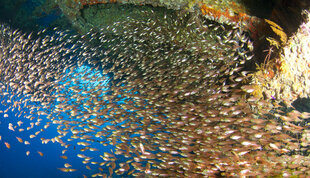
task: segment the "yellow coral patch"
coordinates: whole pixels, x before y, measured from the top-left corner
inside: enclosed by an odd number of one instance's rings
[[[273,46],[275,46],[278,50],[280,45],[280,44],[276,39],[269,37],[266,38],[266,39],[272,47]]]
[[[284,28],[282,28],[274,22],[267,19],[264,20],[270,25],[270,26],[274,33],[278,35],[279,36],[281,41],[283,45],[287,42],[287,36],[283,29]]]

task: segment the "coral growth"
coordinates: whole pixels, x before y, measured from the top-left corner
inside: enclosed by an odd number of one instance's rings
[[[119,5],[129,4],[132,5],[151,5],[155,7],[164,7],[168,9],[181,10],[185,10],[193,12],[198,14],[202,13],[204,15],[209,19],[214,20],[220,23],[231,24],[231,23],[236,24],[242,25],[244,29],[248,30],[252,35],[252,37],[256,39],[259,37],[257,27],[262,23],[260,19],[250,15],[244,5],[240,3],[236,3],[235,1],[218,1],[196,0],[154,0],[150,1],[142,0],[84,0],[65,0],[67,1],[56,0],[56,1],[63,12],[72,22],[74,26],[80,29],[80,31],[86,31],[89,29],[83,29],[84,27],[88,28],[87,24],[81,15],[80,10],[87,7],[97,4],[117,3]]]
[[[220,22],[222,22],[226,20],[232,22],[236,22],[245,21],[249,20],[249,16],[247,14],[240,12],[236,15],[235,14],[230,11],[232,10],[226,9],[224,12],[220,10],[215,9],[211,7],[209,7],[205,4],[202,4],[200,8],[203,15],[207,15],[216,20]]]
[[[270,25],[270,26],[274,33],[278,35],[280,37],[281,45],[285,45],[287,41],[287,36],[283,29],[284,28],[282,28],[278,25],[275,23],[267,19],[264,20]],[[279,44],[277,41],[276,43],[274,39],[269,39],[271,40],[267,40],[272,44],[270,45],[274,45],[278,48],[279,48]]]
[[[280,56],[277,58],[272,60],[271,66],[275,66],[275,69],[273,69],[276,74],[274,77],[267,80],[263,79],[261,73],[257,73],[255,78],[256,82],[254,83],[259,83],[263,89],[264,92],[273,97],[277,99],[286,101],[287,103],[291,103],[299,97],[305,97],[309,96],[310,92],[309,87],[310,89],[310,52],[309,54],[310,48],[309,42],[310,40],[310,21],[310,16],[308,12],[304,12],[307,16],[307,20],[303,23],[295,34],[287,41],[286,39],[286,35],[279,26],[274,23],[270,21],[266,21],[271,25],[272,30],[280,37],[280,41],[273,38],[269,38],[270,44],[280,48]]]

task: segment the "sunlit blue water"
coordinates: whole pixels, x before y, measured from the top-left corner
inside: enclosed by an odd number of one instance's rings
[[[34,129],[27,130],[26,128],[30,126],[30,122],[36,122],[35,120],[31,121],[23,116],[17,117],[19,113],[16,108],[12,112],[10,108],[6,113],[10,117],[4,117],[4,113],[0,113],[0,134],[1,138],[0,145],[0,178],[34,178],[77,177],[75,178],[86,176],[91,177],[91,174],[98,172],[98,166],[90,165],[93,170],[88,170],[82,162],[81,158],[78,158],[77,155],[82,147],[83,146],[76,145],[76,141],[73,141],[65,154],[69,158],[65,160],[61,158],[62,150],[66,149],[59,144],[50,142],[43,145],[40,138],[52,138],[58,135],[56,125],[53,124],[42,132],[36,137],[32,139],[28,136],[43,128],[47,121],[50,121],[44,116],[39,116],[42,120],[39,126],[34,126]],[[38,28],[46,28],[55,20],[59,18],[59,11],[55,10],[49,14],[41,14],[41,18],[37,18]],[[27,0],[19,6],[25,11],[25,16],[30,16],[35,7],[39,5],[44,1],[31,0]],[[107,85],[109,80],[100,83],[92,81],[85,81],[81,80],[81,75],[76,75],[76,79],[79,81],[80,85],[84,85],[89,88],[99,85]],[[56,168],[63,168],[65,163],[71,164],[73,168],[78,170],[76,172],[66,173],[59,170]],[[15,131],[8,130],[9,122],[16,126],[18,121],[22,121],[23,123],[21,127],[15,128]],[[91,70],[88,66],[83,66],[79,68],[77,66],[75,73],[82,72],[86,70]],[[23,143],[18,142],[16,136],[24,140],[22,141],[29,141],[31,145],[26,145]],[[87,155],[92,157],[92,154],[100,159],[98,151],[93,153],[88,152]],[[99,144],[93,144],[92,147],[97,147],[101,150],[101,154],[103,154],[103,147]],[[0,103],[0,110],[4,111],[8,109],[9,105],[5,106]],[[100,77],[99,71],[89,71]],[[11,148],[9,149],[6,147],[5,142],[9,143]],[[21,132],[17,130],[24,127],[25,131]],[[28,150],[30,152],[29,156],[25,155]],[[39,155],[38,151],[42,152],[43,156]],[[66,80],[70,80],[71,75]],[[54,112],[50,110],[49,112]]]
[[[6,113],[10,116],[5,118],[2,112],[0,116],[1,120],[0,129],[0,133],[2,140],[0,143],[0,177],[27,177],[31,178],[40,177],[44,178],[53,177],[82,177],[83,174],[89,176],[94,173],[98,172],[98,165],[89,165],[93,170],[88,170],[82,162],[82,159],[77,157],[77,154],[82,152],[79,151],[83,146],[76,145],[77,142],[82,140],[72,141],[66,143],[71,144],[64,155],[68,156],[67,160],[60,158],[62,150],[66,149],[59,144],[50,142],[46,144],[42,144],[40,138],[52,138],[58,135],[56,125],[51,124],[51,126],[34,138],[29,138],[30,135],[43,128],[47,121],[50,121],[44,116],[39,116],[42,120],[39,126],[34,126],[34,128],[29,130],[25,129],[30,126],[30,122],[35,122],[21,116],[20,118],[14,115],[19,115],[16,108],[14,113],[10,110]],[[109,79],[108,77],[100,82],[82,79],[83,75],[80,73],[87,71],[88,77],[95,77],[104,78],[99,71],[92,69],[88,66],[82,66],[76,68],[72,74],[67,76],[64,80],[64,82],[70,82],[70,76],[75,82],[80,83],[77,86],[82,88],[86,91],[94,88],[99,85],[103,87],[108,85]],[[98,154],[103,154],[104,151],[110,152],[111,147],[104,147],[98,143],[93,143],[91,146],[100,150],[100,152],[85,152],[86,156],[94,157],[93,161],[102,161]],[[65,163],[71,164],[73,168],[78,170],[76,172],[68,173],[62,172],[56,168],[63,168]],[[22,121],[23,123],[21,127],[17,127],[14,131],[8,129],[9,123],[12,123],[15,127],[18,121]],[[20,137],[25,141],[29,141],[31,145],[26,145],[17,141],[16,137]],[[10,143],[11,149],[6,148],[4,142]],[[1,105],[1,110],[3,111],[7,109],[9,105],[5,106]],[[24,127],[25,131],[21,132],[17,130]],[[37,151],[41,151],[44,155],[40,156]],[[69,92],[66,89],[67,97],[70,98]],[[30,151],[29,157],[26,155],[26,151]],[[74,81],[70,86],[74,86]],[[51,110],[45,112],[54,112]],[[65,113],[63,116],[67,117]],[[64,138],[63,141],[67,142]],[[71,138],[67,136],[66,138]]]

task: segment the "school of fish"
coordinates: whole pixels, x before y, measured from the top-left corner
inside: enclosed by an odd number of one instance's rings
[[[61,158],[67,160],[66,152],[73,148],[72,143],[81,149],[77,155],[90,171],[95,164],[100,167],[92,177],[113,177],[117,175],[132,176],[171,177],[238,176],[309,174],[310,166],[306,153],[307,144],[300,144],[308,115],[294,110],[289,113],[281,112],[281,107],[267,98],[258,98],[251,94],[256,88],[248,83],[251,72],[244,70],[245,63],[252,58],[252,44],[245,32],[237,26],[219,24],[198,15],[176,11],[172,14],[164,14],[164,20],[152,19],[141,21],[129,18],[123,22],[117,22],[104,29],[95,29],[84,35],[76,34],[71,31],[63,31],[56,28],[30,34],[12,29],[6,24],[0,24],[0,93],[2,104],[7,106],[7,110],[1,111],[4,118],[9,119],[8,110],[16,111],[20,121],[8,124],[9,132],[21,132],[37,128],[27,141],[16,136],[18,142],[28,144],[52,125],[57,127],[58,135],[48,138],[40,138],[43,144],[50,142],[58,142],[64,147]],[[63,168],[57,168],[64,172],[72,172],[77,170],[67,162]],[[10,148],[10,144],[0,135],[0,143]],[[97,158],[89,157],[89,152],[97,152]],[[24,125],[26,119],[31,121],[30,125]],[[39,156],[44,156],[43,152],[38,151]],[[31,156],[29,150],[25,154]]]

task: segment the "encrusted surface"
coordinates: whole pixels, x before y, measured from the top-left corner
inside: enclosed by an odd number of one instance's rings
[[[286,101],[286,102],[291,103],[299,97],[308,97],[310,93],[310,16],[308,12],[306,12],[307,16],[307,20],[300,26],[296,34],[291,37],[283,48],[281,53],[279,59],[277,59],[281,64],[279,71],[275,76],[268,75],[264,75],[263,71],[259,71],[254,78],[256,84],[260,85],[264,94],[268,97]]]
[[[91,22],[82,18],[86,13],[81,11],[86,8],[92,8],[92,11],[97,11],[96,15],[100,13],[105,13],[105,10],[92,5],[105,4],[132,5],[138,6],[145,5],[150,5],[154,7],[164,7],[168,9],[179,10],[184,10],[193,12],[198,14],[202,13],[204,15],[209,19],[214,20],[221,23],[230,24],[238,24],[242,25],[252,33],[256,33],[256,26],[260,24],[260,19],[254,16],[250,15],[249,11],[250,12],[242,2],[238,0],[233,0],[223,1],[219,0],[215,1],[203,0],[109,0],[68,0],[64,1],[60,0],[56,0],[56,2],[62,10],[65,15],[70,19],[73,25],[81,31],[87,31]],[[130,7],[127,12],[123,11],[122,14],[130,15]],[[110,16],[112,19],[122,15],[119,13],[114,16]]]

